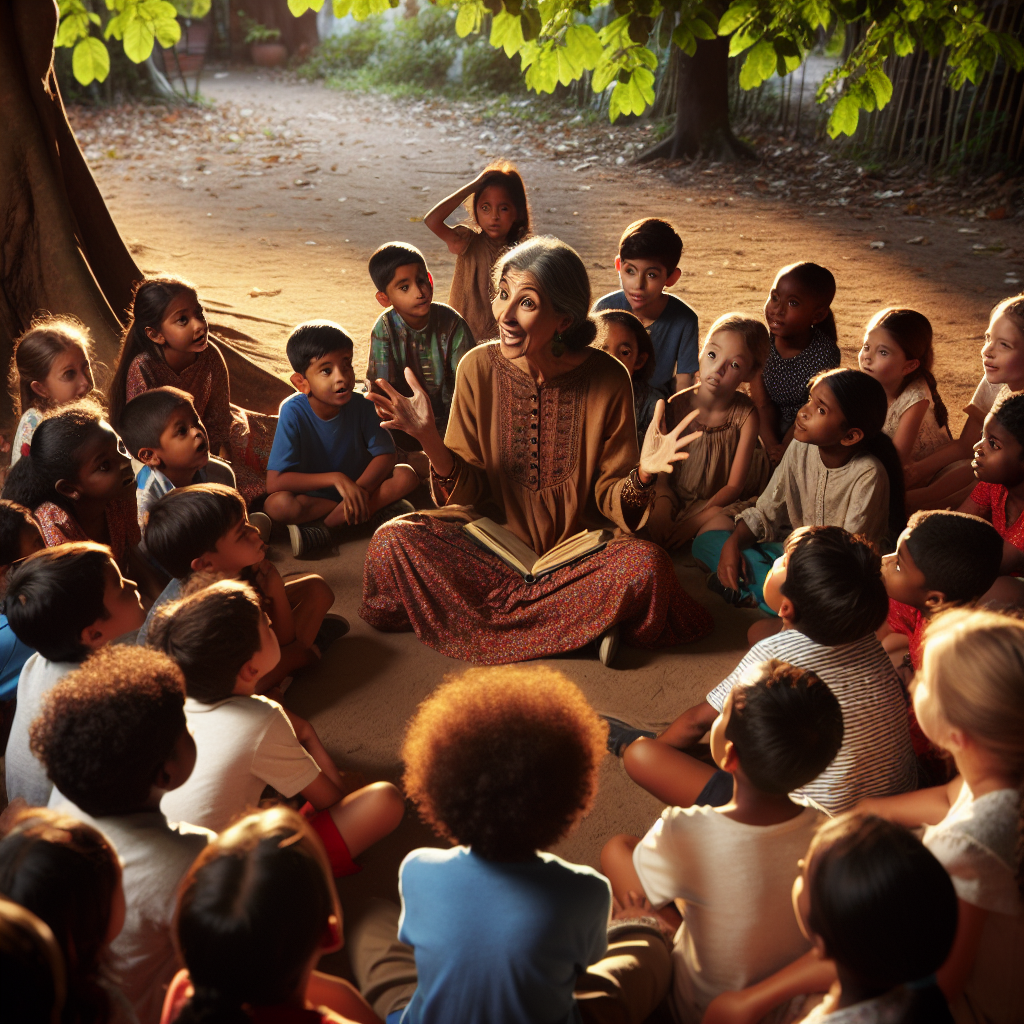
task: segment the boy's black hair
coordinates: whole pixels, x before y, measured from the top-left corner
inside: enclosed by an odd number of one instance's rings
[[[844,732],[843,715],[837,698],[816,674],[774,659],[761,665],[758,677],[734,687],[731,711],[724,736],[733,743],[743,771],[754,788],[764,793],[783,795],[800,788],[818,777],[834,759],[842,744]]]
[[[340,325],[332,321],[323,319],[308,321],[297,325],[292,331],[286,343],[286,351],[290,364],[295,372],[305,376],[311,363],[322,358],[333,351],[353,351],[353,342],[351,338]]]
[[[957,898],[950,876],[933,854],[905,827],[875,816],[851,812],[824,823],[811,843],[806,860],[806,882],[809,888],[810,904],[807,925],[824,941],[826,954],[868,991],[880,993],[930,976],[946,961],[957,931]],[[907,1019],[929,1020],[938,1018],[921,1016]]]
[[[11,628],[19,639],[51,662],[81,662],[90,652],[82,643],[81,632],[94,622],[110,618],[104,603],[104,594],[112,557],[111,548],[92,542],[72,542],[38,551],[14,567],[8,576],[5,609]]]
[[[97,817],[128,814],[142,810],[159,773],[187,727],[184,709],[185,689],[181,671],[165,654],[143,647],[117,644],[102,648],[64,678],[45,696],[41,712],[30,728],[30,750],[46,767],[48,777],[60,793],[88,814]]]
[[[147,644],[171,657],[183,672],[188,696],[204,703],[212,704],[231,696],[240,670],[260,648],[260,625],[262,609],[259,597],[250,585],[234,580],[223,580],[201,588],[177,601],[163,606],[156,613],[147,634]]]
[[[9,566],[20,557],[22,531],[26,529],[38,528],[29,509],[19,503],[6,499],[0,499],[0,566]]]
[[[669,275],[677,268],[683,251],[683,241],[669,222],[659,218],[649,217],[631,223],[624,231],[620,239],[618,256],[621,260],[626,261],[639,259],[653,261],[661,264]]]
[[[909,520],[906,541],[911,557],[924,576],[927,587],[941,592],[949,603],[964,603],[976,600],[988,591],[999,575],[1003,552],[1003,540],[992,524],[978,517],[964,513],[941,510],[929,510],[916,512]]]
[[[995,403],[991,411],[993,418],[1024,448],[1024,392],[1007,393]]]
[[[195,413],[192,394],[171,386],[162,386],[145,392],[128,402],[122,412],[120,435],[129,453],[136,458],[142,448],[158,448],[162,434],[172,413],[183,405],[189,405]]]
[[[184,579],[192,574],[192,560],[215,550],[219,541],[246,515],[245,501],[237,491],[220,484],[202,483],[174,489],[155,502],[150,508],[145,531],[145,543],[148,554],[175,579]]]
[[[864,537],[851,535],[839,526],[811,526],[796,529],[786,541],[785,549],[788,554],[786,578],[780,589],[782,594],[792,602],[796,612],[795,626],[817,644],[838,646],[859,640],[876,630],[887,618],[889,605],[887,593],[881,576],[881,558]]]
[[[386,293],[387,288],[391,283],[399,267],[412,264],[419,264],[428,270],[424,255],[420,250],[411,244],[396,241],[382,244],[371,256],[367,265],[371,279],[377,291]]]
[[[599,323],[616,323],[627,328],[633,336],[637,346],[638,354],[643,354],[647,357],[643,366],[632,375],[634,379],[638,379],[645,382],[649,381],[655,370],[656,355],[652,340],[647,329],[635,314],[626,310],[610,309],[600,311],[594,314],[594,319]]]

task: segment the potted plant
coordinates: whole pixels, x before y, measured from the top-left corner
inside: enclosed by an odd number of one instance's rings
[[[253,63],[258,66],[270,68],[284,66],[287,61],[287,49],[280,41],[280,30],[270,28],[247,16],[244,11],[238,10],[238,18],[245,32],[244,42],[250,45],[250,53]]]

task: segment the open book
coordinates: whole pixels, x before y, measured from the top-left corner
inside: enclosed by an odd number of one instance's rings
[[[612,531],[604,530],[583,531],[566,539],[540,557],[513,533],[488,518],[484,517],[466,524],[463,528],[475,543],[496,555],[521,574],[526,582],[534,582],[541,577],[584,556],[603,549],[612,538]]]

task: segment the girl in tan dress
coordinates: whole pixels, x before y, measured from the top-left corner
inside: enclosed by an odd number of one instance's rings
[[[469,326],[477,344],[497,338],[498,330],[491,306],[491,278],[494,265],[504,250],[521,242],[530,235],[530,213],[524,183],[515,166],[506,160],[488,166],[473,180],[435,206],[424,217],[425,225],[446,243],[450,252],[457,257],[450,289],[448,304],[460,314]],[[453,228],[445,223],[446,218],[464,201],[471,212],[476,226],[460,224]]]
[[[720,514],[734,516],[752,503],[766,486],[770,473],[766,453],[758,447],[759,413],[751,399],[737,389],[762,367],[771,343],[764,323],[736,312],[719,317],[706,335],[700,355],[700,383],[677,393],[667,402],[667,429],[671,429],[686,416],[696,410],[695,428],[704,434],[688,448],[689,458],[675,464],[671,473],[660,475],[648,525],[652,539],[670,550],[687,543]]]

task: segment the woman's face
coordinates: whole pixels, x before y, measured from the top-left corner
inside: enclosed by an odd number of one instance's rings
[[[499,336],[502,354],[510,360],[529,355],[537,357],[543,349],[549,349],[555,334],[569,326],[572,318],[554,311],[532,273],[509,268],[500,280],[497,293],[492,303],[492,309],[499,328]]]
[[[31,390],[41,398],[55,406],[60,406],[81,398],[93,390],[94,382],[89,357],[79,344],[72,344],[55,357],[45,378],[40,381],[32,381]]]

